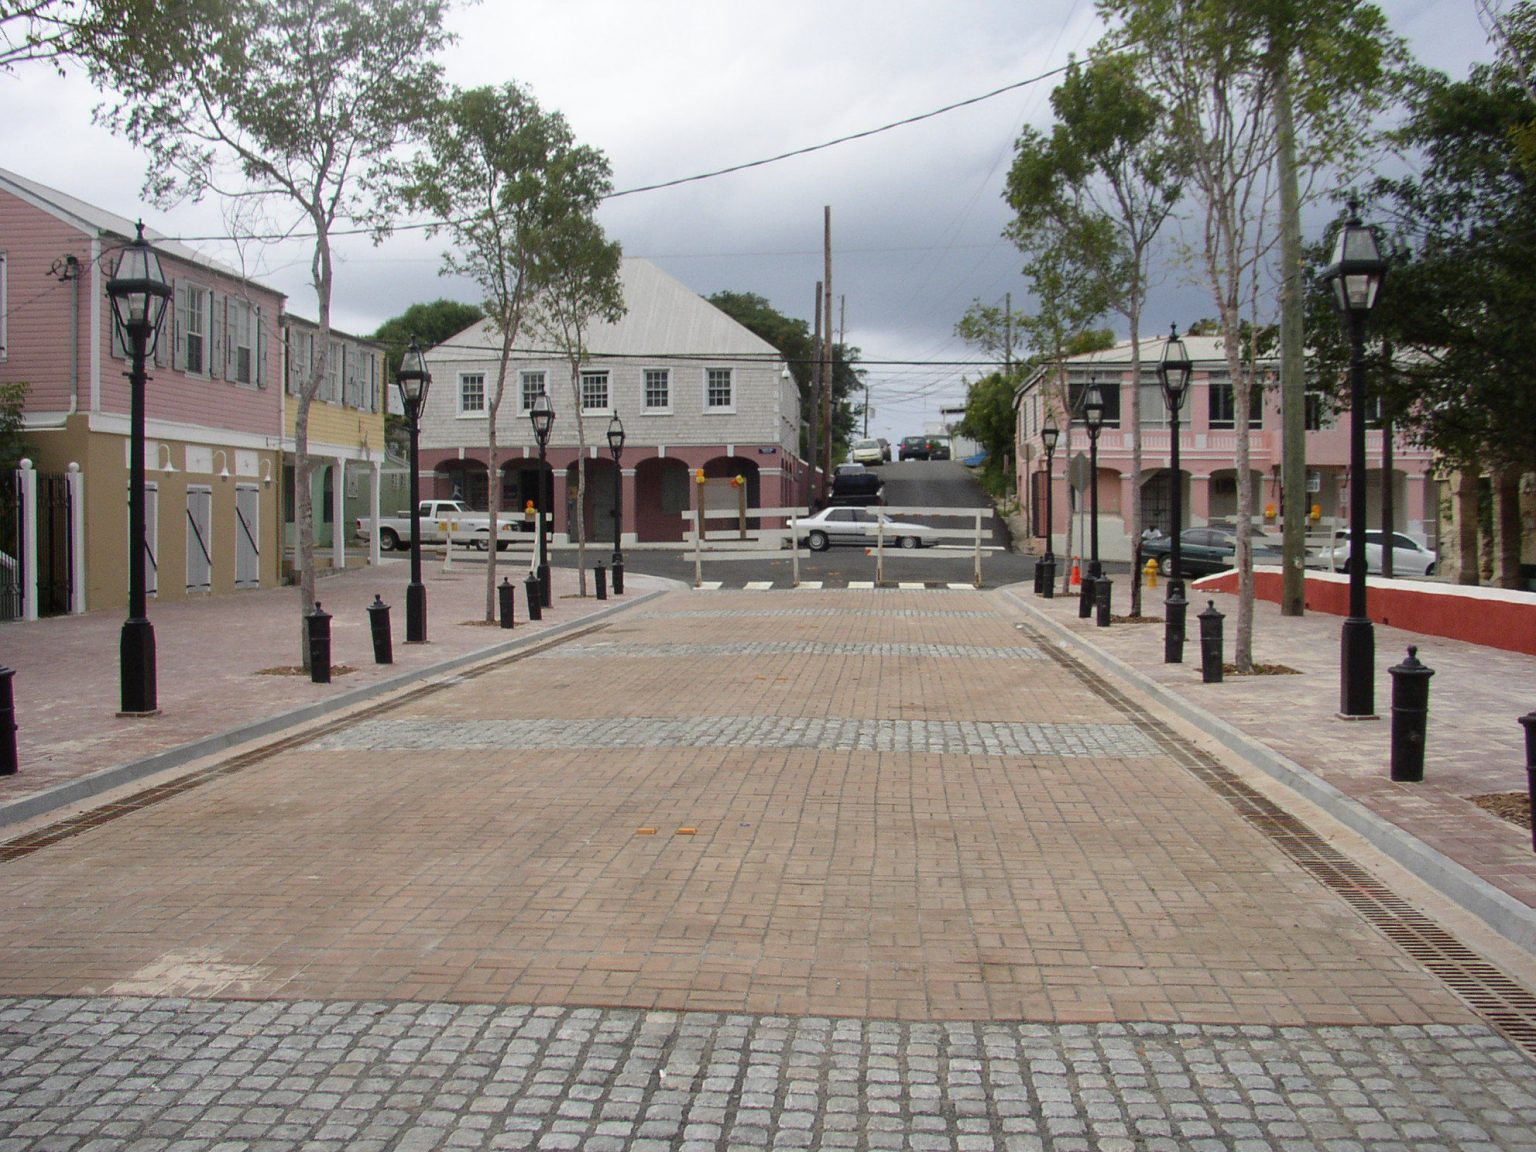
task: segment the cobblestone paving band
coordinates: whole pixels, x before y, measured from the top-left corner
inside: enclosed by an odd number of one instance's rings
[[[1135,725],[1019,723],[972,721],[925,721],[729,716],[684,719],[648,718],[560,720],[374,719],[326,735],[305,746],[305,750],[488,750],[546,748],[632,749],[640,748],[737,748],[916,753],[978,756],[1143,757],[1155,754],[1158,746]]]
[[[614,642],[565,645],[537,655],[533,659],[612,658],[672,659],[723,656],[901,657],[966,660],[1043,660],[1043,655],[1036,647],[1022,646],[995,647],[938,643],[831,643],[812,641],[745,641],[746,642],[630,644]]]
[[[227,1003],[145,999],[0,1000],[0,1148],[345,1149],[352,1152],[441,1148],[618,1150],[804,1148],[1143,1152],[1296,1150],[1529,1152],[1536,1147],[1536,1068],[1481,1025],[1337,1029],[1135,1024],[904,1023],[828,1018],[403,1003]]]

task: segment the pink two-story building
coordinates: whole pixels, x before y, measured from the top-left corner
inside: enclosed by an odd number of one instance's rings
[[[152,362],[146,391],[147,565],[150,594],[166,599],[274,586],[279,580],[281,545],[282,346],[278,324],[285,297],[147,229],[173,290]],[[126,605],[129,567],[127,501],[130,391],[128,361],[105,290],[121,250],[135,236],[134,222],[0,169],[0,383],[25,383],[25,432],[35,473],[68,479],[70,531],[64,541],[53,541],[53,526],[43,523],[51,594],[42,614]]]
[[[1087,515],[1089,441],[1081,419],[1081,397],[1090,385],[1098,386],[1106,407],[1098,447],[1099,555],[1108,560],[1129,560],[1132,550],[1122,510],[1129,510],[1133,485],[1140,485],[1144,526],[1170,531],[1170,422],[1156,371],[1166,340],[1160,337],[1141,341],[1141,381],[1132,380],[1130,341],[1066,361],[1067,399],[1074,409],[1069,425],[1054,366],[1034,373],[1017,391],[1016,469],[1019,499],[1036,538],[1045,536],[1047,460],[1039,435],[1048,409],[1061,433],[1050,471],[1054,550],[1063,555],[1069,517]],[[1181,524],[1186,527],[1234,519],[1239,479],[1235,465],[1238,432],[1232,386],[1219,337],[1185,336],[1194,372],[1179,418]],[[1348,524],[1349,414],[1327,414],[1320,394],[1308,392],[1306,413],[1307,507],[1315,513],[1314,528]],[[1277,363],[1260,364],[1262,387],[1255,390],[1249,418],[1251,490],[1253,511],[1277,527],[1283,506],[1281,472],[1283,445]],[[1395,437],[1390,450],[1394,527],[1434,547],[1437,525],[1436,484],[1431,453]],[[1382,432],[1372,426],[1366,436],[1368,503],[1373,527],[1379,523],[1385,469]],[[1140,387],[1142,467],[1138,475],[1132,465],[1131,388]],[[1074,530],[1074,551],[1082,556],[1086,531]]]

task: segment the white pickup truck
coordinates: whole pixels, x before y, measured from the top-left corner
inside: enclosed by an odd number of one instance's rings
[[[489,538],[489,513],[471,510],[459,500],[428,499],[419,502],[419,532],[423,544],[446,544],[450,538],[455,543],[487,550]],[[408,550],[411,537],[411,522],[408,510],[403,510],[394,515],[379,517],[380,551]],[[498,517],[498,541],[505,541],[514,533],[534,531],[535,522],[532,517],[503,511]],[[371,521],[367,518],[357,518],[355,526],[356,536],[366,543],[371,537]]]

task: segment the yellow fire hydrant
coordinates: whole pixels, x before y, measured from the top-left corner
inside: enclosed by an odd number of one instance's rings
[[[1157,584],[1158,562],[1154,559],[1148,559],[1144,567],[1143,572],[1146,579],[1146,585],[1150,588],[1156,588]]]

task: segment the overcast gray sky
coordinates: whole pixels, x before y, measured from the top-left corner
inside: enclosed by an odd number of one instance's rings
[[[1086,53],[1101,33],[1090,0],[782,0],[772,6],[715,0],[484,0],[451,16],[461,41],[447,56],[449,79],[462,87],[517,80],[569,119],[579,140],[607,152],[620,191],[754,161],[892,123],[1043,75]],[[1000,194],[1020,127],[1047,124],[1053,77],[924,121],[802,156],[700,182],[612,198],[601,210],[602,223],[628,254],[652,260],[703,296],[722,289],[758,293],[787,315],[810,319],[822,264],[823,207],[831,206],[834,290],[846,341],[859,347],[870,369],[871,433],[895,440],[937,420],[940,403],[964,402],[963,377],[981,373],[950,364],[972,356],[952,330],[971,300],[1026,302],[1019,255],[1000,235],[1008,216]],[[0,79],[0,165],[175,236],[216,236],[227,230],[217,204],[185,205],[167,213],[142,204],[143,157],[89,122],[98,95],[78,75],[61,79],[37,66]],[[444,296],[475,300],[473,287],[437,277],[441,242],[402,232],[375,249],[362,240],[343,244],[333,300],[336,325],[364,334],[411,303]],[[1490,55],[1472,0],[1386,0],[1382,8],[1422,61],[1457,76]],[[198,241],[199,247],[289,294],[292,311],[315,315],[303,244],[237,251],[228,244]],[[1210,314],[1214,310],[1175,274],[1166,279],[1147,311],[1152,329]]]

